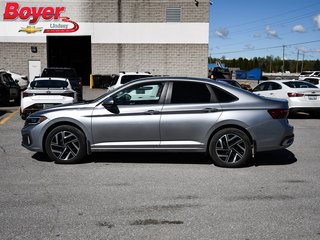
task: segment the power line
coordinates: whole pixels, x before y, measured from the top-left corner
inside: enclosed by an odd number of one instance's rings
[[[308,5],[303,8],[300,8],[287,11],[280,13],[282,14],[273,15],[266,17],[258,19],[244,23],[235,25],[227,26],[224,27],[231,28],[237,28],[241,26],[248,25],[252,24],[252,23],[256,24],[257,22],[261,22],[265,20],[273,19],[277,17],[282,17],[289,13],[297,12],[301,12],[301,10],[306,9],[312,7],[316,5],[319,5],[320,3],[313,3],[315,4]]]
[[[213,54],[228,54],[244,52],[258,51],[263,50],[279,48],[283,48],[284,45],[278,45],[279,46],[274,46],[261,48],[253,49],[246,49],[234,51],[225,52],[215,53]],[[303,42],[299,43],[287,44],[285,45],[286,47],[290,46],[294,46],[303,44],[307,44],[311,43],[320,42],[320,40],[315,40],[313,41]]]

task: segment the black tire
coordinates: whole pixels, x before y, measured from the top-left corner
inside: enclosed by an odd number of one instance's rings
[[[25,113],[20,113],[21,118],[22,120],[26,120],[27,116]]]
[[[248,166],[251,159],[251,143],[249,137],[242,131],[238,129],[234,128],[227,128],[221,130],[214,134],[214,135],[211,139],[209,146],[209,153],[212,159],[214,164],[217,166],[231,168]]]
[[[45,149],[46,153],[50,159],[56,163],[61,164],[71,164],[80,162],[84,158],[86,154],[86,143],[85,136],[82,131],[75,127],[66,125],[62,125],[55,128],[50,132],[45,140]]]

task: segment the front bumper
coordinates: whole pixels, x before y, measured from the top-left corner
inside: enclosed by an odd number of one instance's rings
[[[37,125],[29,125],[22,128],[21,133],[22,137],[22,141],[21,145],[27,149],[31,151],[39,152],[43,152],[42,145],[42,135],[43,137],[41,123]]]

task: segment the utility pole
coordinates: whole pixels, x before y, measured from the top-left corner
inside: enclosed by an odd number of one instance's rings
[[[272,57],[270,55],[270,71],[268,72],[272,73]]]
[[[284,63],[285,59],[284,61],[285,51],[285,47],[287,46],[283,45],[282,48],[283,46],[283,59],[282,72],[282,76],[283,78],[284,70]]]
[[[298,48],[297,57],[296,69],[296,73],[298,73],[299,59],[299,50]]]

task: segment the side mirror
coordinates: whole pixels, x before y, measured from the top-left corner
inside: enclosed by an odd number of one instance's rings
[[[111,108],[115,107],[115,104],[113,99],[111,98],[106,99],[105,102],[104,100],[102,104],[105,108],[109,109],[107,108]]]
[[[102,105],[109,111],[112,113],[117,114],[119,114],[119,110],[113,99],[114,98],[107,98],[107,99],[103,101]]]

